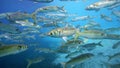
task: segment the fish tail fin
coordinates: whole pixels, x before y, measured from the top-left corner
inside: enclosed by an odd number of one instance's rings
[[[66,64],[67,63],[63,62],[60,64],[64,67],[62,68],[66,68]]]
[[[32,13],[32,16],[31,14],[33,21],[34,19],[34,25],[38,24],[37,23],[36,13]]]
[[[108,61],[110,61],[112,57],[108,55],[109,59],[108,57]]]
[[[62,12],[66,12],[64,8],[64,6],[60,7],[58,7],[61,11]]]
[[[28,58],[27,61],[28,61],[27,68],[29,68],[31,66],[32,62],[32,60],[31,62]]]
[[[98,45],[102,47],[104,46],[100,43],[103,41],[99,41],[101,42],[98,42]]]

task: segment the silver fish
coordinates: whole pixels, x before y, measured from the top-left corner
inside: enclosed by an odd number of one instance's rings
[[[12,44],[10,45],[5,45],[0,47],[0,57],[2,57],[10,55],[19,53],[27,50],[29,48],[25,45],[17,44]]]

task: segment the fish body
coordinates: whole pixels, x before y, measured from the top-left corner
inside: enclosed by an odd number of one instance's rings
[[[73,18],[71,21],[73,22],[83,20],[88,20],[94,17],[88,16],[81,16],[79,17]]]
[[[112,22],[112,18],[103,14],[101,14],[101,18],[109,22]]]
[[[102,8],[108,7],[114,5],[118,3],[120,1],[114,0],[101,0],[103,1],[99,1],[92,4],[86,7],[86,10],[96,10],[97,11],[101,9]]]
[[[91,39],[101,39],[105,38],[107,34],[102,31],[92,30],[86,30],[82,32],[79,32],[79,36],[82,37],[88,38]]]
[[[9,24],[10,25],[6,24],[5,24],[1,22],[0,25],[0,30],[4,32],[13,33],[21,33],[21,31],[16,27]]]
[[[101,43],[101,41],[97,43],[89,43],[78,46],[81,48],[79,49],[85,49],[89,51],[90,51],[96,48],[96,46],[100,46],[103,47],[103,45]]]
[[[63,27],[65,28],[60,28],[54,29],[47,33],[49,34],[46,35],[53,37],[66,37],[74,35],[76,32],[76,28],[68,27]]]
[[[55,1],[53,0],[29,0],[32,1],[35,3],[49,3]]]
[[[117,53],[111,56],[107,56],[109,57],[108,61],[109,61],[115,58],[120,58],[120,53]]]
[[[28,60],[27,68],[31,68],[29,67],[33,64],[35,64],[43,61],[45,59],[42,57],[38,57],[33,59],[28,59],[27,62]]]
[[[2,57],[10,55],[19,53],[27,50],[28,48],[28,47],[24,45],[14,44],[12,45],[8,45],[0,46],[0,57]]]
[[[92,53],[84,53],[86,54],[82,54],[76,57],[75,57],[63,64],[63,68],[67,68],[67,66],[70,66],[72,68],[73,65],[78,64],[84,62],[88,59],[89,59],[94,56]]]
[[[13,13],[15,14],[8,15],[7,19],[11,21],[21,20],[25,20],[26,19],[31,18],[31,15],[26,13],[18,12]]]
[[[58,6],[46,6],[44,7],[39,8],[36,10],[35,11],[34,13],[36,13],[34,14],[41,13],[53,12],[60,11],[65,11],[64,8],[64,6],[60,7]]]
[[[112,14],[120,18],[120,11],[116,10],[118,11],[112,11]]]
[[[119,41],[113,45],[112,48],[115,49],[120,46],[120,41]]]

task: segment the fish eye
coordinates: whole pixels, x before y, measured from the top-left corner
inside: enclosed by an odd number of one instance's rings
[[[18,46],[18,48],[22,48],[22,46]]]
[[[50,33],[50,35],[53,35],[53,33]]]

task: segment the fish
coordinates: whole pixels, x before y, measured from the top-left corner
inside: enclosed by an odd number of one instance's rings
[[[120,40],[120,35],[118,34],[109,34],[103,31],[95,30],[85,30],[83,31],[78,33],[78,36],[77,34],[75,38],[84,37],[84,38],[93,39],[107,39],[116,40]]]
[[[74,40],[74,39],[67,40],[67,42],[63,43],[58,49],[60,50],[64,50],[65,52],[67,52],[67,50],[69,50],[70,48],[77,48],[79,45],[84,44],[84,41],[80,39]],[[64,50],[64,49],[66,49]],[[66,50],[66,51],[65,51]]]
[[[111,39],[116,40],[120,40],[120,35],[118,34],[107,34],[106,38],[104,39]]]
[[[101,14],[101,18],[109,22],[112,22],[112,18],[108,16],[104,15],[106,14]]]
[[[72,27],[59,27],[61,28],[57,28],[52,30],[47,33],[48,36],[58,38],[62,37],[66,37],[74,35],[77,31],[77,29]]]
[[[120,46],[120,41],[119,41],[113,45],[112,48],[113,49],[115,49]]]
[[[10,55],[17,54],[25,51],[29,48],[25,45],[21,44],[10,44],[12,45],[8,45],[0,46],[0,57],[4,57]]]
[[[47,24],[43,24],[42,27],[61,27],[56,23],[45,23]]]
[[[0,22],[0,31],[11,33],[21,33],[20,29],[12,25],[8,24],[7,24]]]
[[[83,31],[82,31],[78,33],[78,37],[82,37],[90,39],[101,39],[106,38],[107,34],[105,32],[97,30],[85,30]]]
[[[96,2],[92,4],[91,4],[84,9],[89,10],[93,10],[98,11],[103,8],[109,7],[118,3],[120,3],[120,1],[118,0],[103,0]]]
[[[14,22],[20,20],[33,19],[34,20],[34,24],[36,24],[36,15],[34,13],[30,14],[26,13],[27,12],[22,12],[18,11],[20,12],[15,12],[15,13],[8,15],[7,13],[7,20],[11,21],[9,22]]]
[[[110,61],[115,58],[120,58],[120,53],[117,53],[111,56],[107,56],[109,57],[108,61]]]
[[[32,1],[35,3],[49,3],[55,1],[53,0],[29,0]]]
[[[78,1],[76,0],[59,0],[62,1]]]
[[[41,26],[36,24],[35,26],[34,23],[27,20],[22,21],[24,20],[20,21],[15,21],[15,23],[20,24],[22,26],[27,26],[33,28],[41,28]]]
[[[109,7],[107,8],[110,10],[111,10],[120,6],[120,3],[118,3]]]
[[[76,65],[74,64],[79,64],[86,61],[87,60],[94,56],[94,54],[90,53],[86,53],[79,55],[76,57],[75,57],[64,63],[61,63],[63,67],[63,68],[67,68],[67,66],[71,66],[69,67],[72,68],[72,66]]]
[[[35,51],[37,51],[47,53],[54,53],[55,51],[49,48],[36,48]]]
[[[85,49],[89,51],[91,51],[91,50],[95,49],[96,46],[104,47],[103,46],[101,43],[103,41],[101,41],[97,43],[90,43],[84,44],[79,46],[80,49]]]
[[[119,32],[120,31],[120,27],[110,27],[112,28],[108,28],[104,30],[104,31],[108,33]]]
[[[73,22],[85,20],[88,20],[94,18],[94,16],[90,16],[89,15],[85,16],[80,16],[76,17],[71,20]]]
[[[41,57],[39,57],[32,59],[27,59],[28,62],[27,67],[28,68],[30,68],[31,65],[34,64],[42,62],[42,61],[46,59],[44,58],[40,56]]]
[[[83,26],[80,27],[80,29],[82,29],[89,30],[93,28],[98,27],[98,28],[101,27],[100,24],[94,21],[89,21],[88,23]]]
[[[17,12],[7,12],[5,13],[0,13],[0,19],[8,18],[6,17],[9,15],[11,15]]]
[[[118,10],[114,11],[116,10],[112,11],[112,14],[118,17],[119,19],[120,17],[120,11]]]
[[[41,13],[54,12],[61,11],[65,12],[64,7],[63,5],[62,7],[56,6],[44,6],[46,7],[42,7],[37,9],[33,12],[34,14]]]

